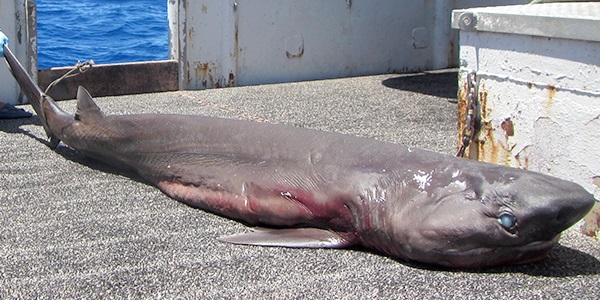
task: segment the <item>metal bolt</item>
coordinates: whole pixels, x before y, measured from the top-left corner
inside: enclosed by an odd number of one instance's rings
[[[461,14],[459,18],[459,26],[461,30],[466,31],[470,31],[474,30],[477,22],[477,20],[473,13],[469,12],[464,12],[466,13]]]

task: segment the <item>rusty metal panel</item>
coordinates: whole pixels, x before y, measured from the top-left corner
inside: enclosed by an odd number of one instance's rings
[[[577,182],[600,199],[600,153],[598,149],[600,138],[600,58],[597,54],[600,47],[600,39],[582,35],[580,31],[591,31],[600,28],[600,3],[557,3],[523,7],[489,8],[468,9],[454,12],[453,26],[460,28],[459,129],[464,127],[467,87],[466,73],[476,72],[481,123],[470,150],[470,158],[542,172]],[[540,19],[548,25],[573,20],[567,27],[573,29],[573,36],[568,36],[564,28],[547,28],[532,33],[539,24]],[[514,35],[510,33],[510,27],[519,24],[510,22],[514,17],[532,26],[516,26]],[[588,222],[587,232],[596,232],[592,225],[598,220]],[[572,24],[586,24],[584,28],[574,29]],[[583,12],[579,14],[561,15],[566,12]],[[494,23],[499,29],[496,33]]]
[[[78,86],[83,86],[87,88],[93,97],[120,95],[145,93],[171,91],[178,90],[179,87],[177,78],[179,67],[178,62],[174,60],[156,61],[100,65],[96,65],[84,73],[77,76],[63,79],[47,93],[56,100],[71,99],[75,99]],[[45,69],[39,71],[38,81],[41,88],[45,89],[51,82],[60,77],[72,69],[71,67],[63,67],[59,68]]]
[[[181,89],[197,89],[234,86],[236,81],[237,55],[237,2],[232,0],[204,0],[200,1],[178,0],[170,0],[168,8],[170,21],[170,37],[171,55],[180,62],[179,80]]]

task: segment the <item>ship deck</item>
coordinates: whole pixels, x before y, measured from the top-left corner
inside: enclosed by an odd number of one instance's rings
[[[45,137],[37,118],[0,121],[1,180],[0,201],[0,298],[212,298],[331,299],[406,298],[410,299],[435,298],[476,299],[487,298],[562,298],[595,299],[600,295],[600,245],[597,240],[581,235],[575,227],[567,231],[561,241],[544,261],[532,264],[498,268],[472,272],[447,270],[401,262],[361,249],[295,249],[233,245],[219,242],[216,237],[245,231],[243,224],[192,208],[171,199],[152,186],[126,177],[87,158],[63,145],[53,152],[44,143]],[[197,114],[284,124],[345,133],[404,144],[451,154],[456,150],[456,72],[446,71],[402,75],[394,74],[316,81],[193,91],[183,91],[97,98],[97,103],[107,114],[146,113]],[[75,101],[60,101],[60,105],[70,112],[74,111]]]

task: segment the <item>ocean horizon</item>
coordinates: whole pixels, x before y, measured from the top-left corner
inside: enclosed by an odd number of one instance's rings
[[[76,1],[54,0],[37,0],[38,69],[75,65],[79,61],[91,60],[99,64],[161,60],[168,59],[168,33],[167,0],[82,0]]]

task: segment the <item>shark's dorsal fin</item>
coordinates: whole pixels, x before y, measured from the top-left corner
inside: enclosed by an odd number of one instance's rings
[[[95,118],[99,118],[104,117],[104,113],[100,109],[93,100],[93,99],[87,90],[79,85],[77,93],[77,110],[75,115],[75,119],[81,121],[86,119]]]

